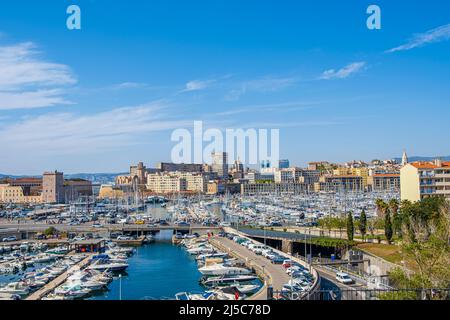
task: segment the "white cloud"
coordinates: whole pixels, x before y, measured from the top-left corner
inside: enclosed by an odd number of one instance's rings
[[[366,63],[364,62],[355,62],[350,64],[349,64],[342,68],[338,70],[332,69],[327,70],[323,72],[319,79],[329,80],[332,79],[343,79],[348,77],[351,75],[360,71],[365,67]]]
[[[0,46],[0,98],[0,109],[34,108],[52,106],[56,104],[60,104],[67,103],[63,97],[63,87],[69,85],[75,84],[76,80],[68,66],[61,64],[47,62],[41,59],[35,45],[29,42],[8,46]]]
[[[120,151],[124,147],[139,143],[145,143],[148,139],[148,133],[182,127],[193,123],[182,120],[171,120],[167,118],[159,111],[165,107],[160,103],[153,103],[145,105],[131,107],[117,108],[110,111],[86,115],[79,115],[71,113],[48,113],[35,117],[29,117],[15,123],[0,127],[0,141],[2,141],[2,150],[8,153],[15,154],[15,157],[21,157],[35,153],[47,156],[56,155],[101,153],[106,150]]]
[[[237,100],[243,95],[250,92],[275,92],[290,86],[294,84],[297,80],[294,78],[278,78],[269,77],[265,78],[257,79],[242,82],[239,88],[231,90],[224,99],[231,101]]]
[[[121,89],[128,89],[141,88],[146,86],[146,84],[145,83],[131,82],[124,82],[119,84],[118,84],[114,86],[114,88]]]
[[[25,109],[37,108],[46,107],[65,104],[71,104],[61,96],[62,91],[57,89],[52,90],[43,90],[23,92],[0,92],[0,110]]]
[[[212,85],[215,81],[216,80],[193,80],[186,83],[185,88],[182,92],[187,92],[204,90],[205,89]]]
[[[412,49],[423,46],[427,44],[443,41],[450,39],[450,24],[447,24],[428,31],[420,34],[415,34],[408,42],[404,44],[386,51],[387,53],[391,53],[399,51],[403,51]]]

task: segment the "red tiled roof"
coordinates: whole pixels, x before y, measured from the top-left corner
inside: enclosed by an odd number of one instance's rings
[[[409,163],[416,168],[421,169],[433,169],[446,167],[450,167],[450,162],[442,162],[442,165],[438,167],[434,162],[411,162],[413,163]]]

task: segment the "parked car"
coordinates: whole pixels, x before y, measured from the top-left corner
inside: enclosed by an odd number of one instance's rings
[[[94,228],[102,228],[103,226],[103,225],[99,223],[95,223],[91,226]]]
[[[8,242],[17,241],[17,240],[16,236],[8,236],[10,237],[6,237],[2,239],[2,242]]]
[[[287,269],[293,265],[293,261],[289,259],[285,259],[282,264],[283,268],[286,269]]]
[[[185,227],[189,227],[190,225],[190,224],[184,221],[177,221],[176,220],[175,225]]]
[[[132,240],[132,237],[124,235],[119,235],[117,238],[117,240]]]
[[[336,274],[336,280],[344,284],[350,284],[354,283],[354,280],[346,273],[344,273],[340,272]]]
[[[285,260],[285,258],[281,256],[277,255],[276,255],[271,259],[270,260],[272,264],[282,264]]]
[[[86,238],[81,236],[77,236],[73,238],[72,237],[72,241],[81,241],[86,240]]]

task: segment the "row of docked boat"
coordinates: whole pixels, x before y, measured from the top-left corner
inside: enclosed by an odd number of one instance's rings
[[[24,297],[39,289],[54,279],[79,262],[85,257],[82,255],[70,255],[39,268],[34,269],[33,271],[26,272],[19,278],[15,281],[10,282],[0,287],[0,299],[19,299]]]
[[[240,300],[244,299],[258,291],[261,286],[259,279],[251,270],[245,267],[244,263],[236,259],[230,257],[228,253],[219,251],[208,242],[207,238],[200,237],[193,239],[184,239],[181,244],[186,247],[186,251],[196,259],[199,271],[202,275],[200,283],[206,290],[202,292],[180,292],[175,295],[176,300]]]
[[[66,300],[83,299],[102,291],[106,290],[109,283],[113,280],[114,276],[126,270],[129,265],[127,260],[134,252],[134,248],[121,247],[112,242],[108,242],[105,253],[95,255],[90,258],[88,266],[83,270],[70,270],[66,281],[55,289],[52,293],[48,294],[43,300]]]
[[[39,244],[22,243],[20,246],[9,247],[3,247],[2,253],[0,256],[0,274],[14,274],[26,269],[26,268],[37,265],[48,263],[54,261],[59,258],[63,258],[67,254],[68,250],[66,247],[59,247],[48,249],[47,245]]]

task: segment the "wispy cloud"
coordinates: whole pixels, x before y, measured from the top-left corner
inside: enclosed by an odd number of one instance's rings
[[[75,84],[76,80],[69,67],[65,65],[44,61],[41,57],[34,44],[29,42],[8,46],[0,46],[0,109],[38,108],[52,106],[56,104],[68,103],[63,96],[64,91],[62,90],[65,86]]]
[[[319,79],[327,80],[334,79],[343,79],[348,77],[360,71],[366,66],[366,62],[353,62],[340,69],[336,70],[334,69],[330,69],[323,72]]]
[[[239,88],[233,89],[226,95],[225,99],[229,101],[234,101],[239,99],[243,95],[250,92],[274,92],[292,86],[297,80],[296,78],[286,77],[267,77],[258,79],[244,81],[240,83]]]
[[[187,82],[184,89],[180,92],[187,92],[198,91],[203,90],[211,86],[215,81],[216,80],[194,80]]]
[[[263,111],[277,111],[277,112],[298,110],[307,109],[315,105],[319,105],[323,102],[289,102],[266,104],[259,104],[243,106],[220,112],[214,114],[214,116],[228,116],[245,113],[250,113],[255,112],[259,113]]]
[[[62,90],[56,89],[50,90],[39,90],[35,91],[15,92],[0,92],[0,110],[25,109],[48,107],[59,105],[69,104],[71,103],[62,97]]]
[[[129,89],[142,88],[147,86],[147,84],[146,83],[134,82],[122,82],[124,83],[120,83],[113,86],[114,89]]]
[[[445,25],[441,26],[423,33],[416,34],[406,43],[394,48],[387,50],[386,53],[391,53],[401,51],[410,50],[415,48],[424,46],[428,44],[433,43],[444,41],[450,39],[450,23]]]
[[[148,132],[161,131],[185,126],[192,123],[185,120],[174,120],[166,116],[162,110],[166,107],[159,102],[139,106],[116,108],[109,111],[85,115],[79,115],[72,113],[48,113],[35,117],[25,118],[18,122],[0,128],[0,141],[2,141],[2,149],[6,152],[14,153],[17,157],[26,156],[28,152],[49,155],[61,155],[77,153],[85,154],[100,153],[106,150],[114,150],[119,151],[123,147],[138,143],[145,143],[148,139]]]

